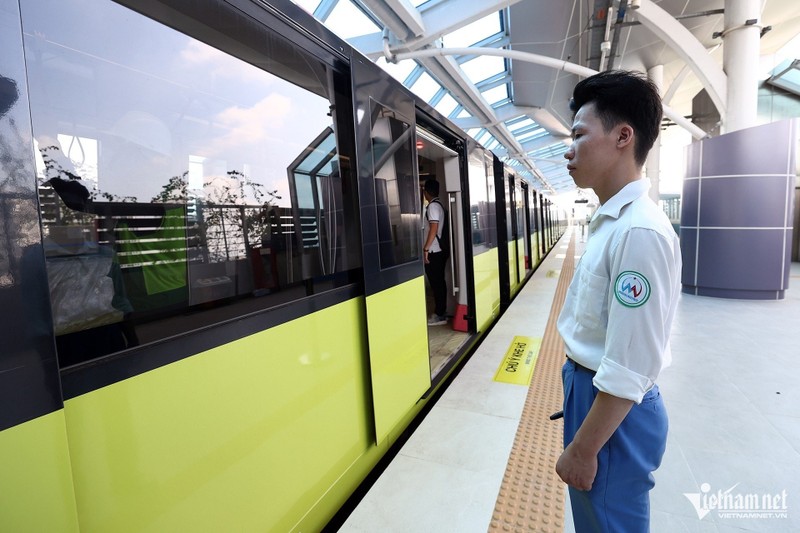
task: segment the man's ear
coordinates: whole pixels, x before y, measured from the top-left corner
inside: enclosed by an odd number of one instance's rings
[[[617,147],[622,148],[630,144],[632,145],[634,138],[634,132],[633,128],[629,125],[623,123],[619,128],[618,132]]]

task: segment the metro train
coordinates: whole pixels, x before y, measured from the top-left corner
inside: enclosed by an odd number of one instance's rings
[[[473,350],[565,230],[566,215],[510,167],[295,5],[283,0],[0,0],[0,306],[3,342],[0,359],[0,531],[313,531],[322,529]],[[423,271],[421,181],[431,178],[440,182],[450,230],[448,326],[427,326],[432,304]]]

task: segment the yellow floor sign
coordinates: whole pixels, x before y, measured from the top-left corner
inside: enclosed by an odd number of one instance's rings
[[[515,336],[509,348],[494,377],[494,381],[529,386],[541,345],[541,338],[536,338],[520,336]]]

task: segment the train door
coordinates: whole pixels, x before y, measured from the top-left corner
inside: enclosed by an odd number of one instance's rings
[[[468,139],[468,150],[467,165],[471,236],[471,263],[472,267],[474,304],[468,312],[475,322],[476,331],[484,331],[499,314],[501,303],[501,289],[503,270],[499,269],[500,259],[500,248],[498,242],[500,219],[503,211],[497,209],[497,196],[495,186],[495,177],[494,158],[492,154]]]
[[[421,235],[422,217],[414,144],[415,108],[412,98],[397,88],[383,71],[355,53],[352,60],[354,111],[356,122],[356,153],[358,173],[358,189],[368,346],[376,441],[381,443],[431,385],[428,355]]]
[[[523,243],[523,262],[526,278],[533,269],[534,261],[532,257],[531,238],[530,240],[531,228],[529,189],[528,183],[520,182],[520,207],[519,211],[520,229],[520,236]]]
[[[518,267],[518,275],[519,283],[517,289],[521,288],[521,282],[526,279],[529,268],[527,259],[528,255],[526,245],[527,245],[526,214],[525,204],[526,190],[523,186],[524,182],[521,178],[515,179],[515,200],[516,242],[517,254],[516,259]]]
[[[548,248],[547,243],[547,232],[544,213],[545,201],[543,196],[541,193],[537,195],[537,210],[538,214],[537,218],[538,224],[538,229],[540,257],[543,258],[546,254]]]
[[[510,172],[506,172],[506,212],[508,260],[509,276],[509,297],[513,296],[519,289],[521,276],[520,272],[519,255],[519,231],[517,202],[519,201],[518,190],[516,185],[518,180],[515,174]]]
[[[428,180],[435,180],[439,185],[439,201],[445,208],[446,221],[443,228],[448,234],[439,241],[448,248],[448,259],[445,264],[446,308],[447,322],[443,324],[429,324],[428,334],[431,374],[433,379],[447,367],[469,336],[469,328],[466,316],[469,292],[466,272],[463,207],[460,152],[463,152],[463,143],[444,132],[427,125],[421,126],[422,116],[418,117],[416,144],[420,187]],[[434,296],[430,281],[426,275],[426,317],[434,314]],[[426,236],[423,231],[423,242]]]
[[[529,228],[531,249],[531,259],[533,265],[538,265],[541,259],[539,223],[538,210],[538,193],[532,189],[530,190],[529,205],[529,218],[530,224]]]

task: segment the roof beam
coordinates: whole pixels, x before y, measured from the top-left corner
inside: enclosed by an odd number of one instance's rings
[[[651,0],[641,0],[640,9],[632,11],[640,22],[660,39],[666,43],[689,65],[708,93],[722,117],[726,117],[727,78],[721,66],[713,60],[707,50],[692,34],[688,29]]]
[[[421,15],[422,25],[425,29],[424,34],[406,37],[404,43],[395,43],[398,51],[409,51],[422,48],[434,42],[442,36],[508,7],[523,0],[445,0],[418,11]],[[348,40],[348,42],[373,61],[382,54],[382,34],[377,32]],[[372,10],[372,3],[384,4],[388,3],[380,0],[360,0]],[[393,34],[403,36],[405,32],[397,32],[392,28]],[[379,17],[386,21],[376,12]]]
[[[422,60],[422,58],[441,57],[470,53],[507,57],[542,65],[587,77],[597,73],[595,70],[574,63],[536,54],[511,50],[487,48],[432,48],[397,54],[389,50],[388,38],[385,42],[385,53],[388,61],[395,62],[410,59]],[[668,106],[663,104],[664,115],[671,119],[677,124],[685,128],[697,139],[705,138],[707,133]]]
[[[406,39],[418,38],[424,36],[426,33],[425,25],[419,11],[407,0],[360,0],[361,4],[368,8],[375,15],[388,26],[392,29],[393,33]]]
[[[476,127],[486,128],[493,137],[503,146],[512,153],[524,154],[522,147],[505,125],[503,121],[498,119],[495,111],[486,101],[478,90],[464,74],[455,60],[451,55],[447,57],[437,57],[421,58],[420,62],[428,71],[432,75],[455,96],[477,121]],[[553,189],[541,173],[533,172],[536,168],[532,161],[523,158],[522,165],[541,181],[543,187],[548,190],[553,191]]]

